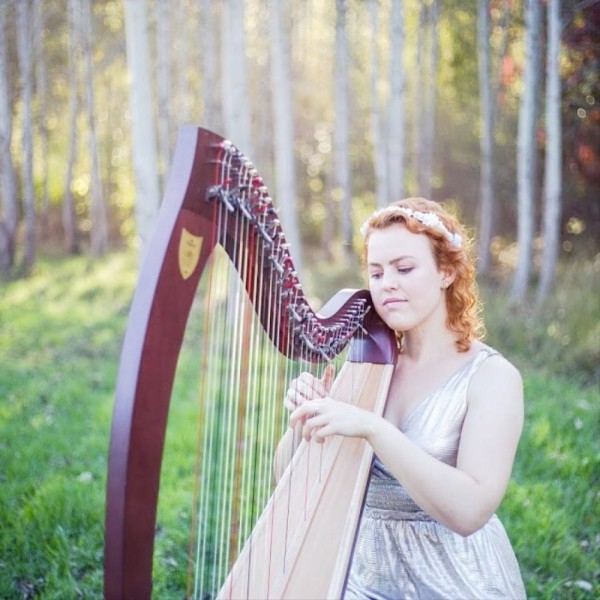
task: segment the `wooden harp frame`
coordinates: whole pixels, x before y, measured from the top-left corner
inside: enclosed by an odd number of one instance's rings
[[[216,244],[221,244],[231,256],[237,231],[233,225],[217,240],[214,222],[217,203],[224,203],[229,212],[239,212],[250,224],[253,252],[269,252],[269,260],[259,264],[249,258],[242,279],[251,299],[257,277],[278,290],[284,304],[283,319],[273,327],[264,325],[270,320],[266,303],[254,307],[277,349],[291,358],[301,355],[317,363],[338,354],[352,341],[347,364],[375,365],[362,379],[372,398],[365,406],[382,414],[396,354],[395,338],[373,311],[367,290],[342,292],[317,315],[303,297],[281,228],[261,178],[234,146],[216,134],[193,126],[182,126],[155,232],[147,251],[133,299],[123,345],[116,388],[109,453],[106,499],[104,576],[104,598],[141,600],[151,597],[153,550],[161,463],[171,391],[186,324],[202,271]],[[353,484],[331,489],[317,500],[317,512],[340,511],[340,495],[346,495],[345,510],[354,514],[349,529],[345,521],[336,534],[321,542],[309,530],[296,539],[296,572],[303,570],[303,558],[315,553],[315,543],[327,545],[336,572],[328,572],[308,590],[300,578],[288,583],[275,582],[266,588],[242,591],[236,582],[247,577],[248,565],[236,564],[222,589],[221,596],[276,597],[333,597],[341,593],[346,571],[338,565],[349,560],[372,455],[365,442],[341,439],[334,456],[353,460],[356,474],[344,477]],[[222,159],[233,161],[238,178],[232,188],[219,170]],[[293,476],[294,464],[309,446],[303,442],[279,484]],[[336,383],[339,397],[349,393],[342,383]],[[340,468],[337,458],[330,468]],[[338,335],[343,322],[343,336]]]

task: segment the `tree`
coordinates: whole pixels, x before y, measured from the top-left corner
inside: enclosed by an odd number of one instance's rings
[[[243,0],[225,0],[221,5],[221,57],[222,61],[221,76],[222,95],[221,93],[225,137],[235,140],[241,150],[246,156],[255,157],[250,127],[250,123],[248,95],[245,41]]]
[[[560,244],[561,198],[562,180],[561,90],[559,63],[561,22],[560,21],[560,0],[549,0],[547,14],[548,28],[546,54],[546,114],[545,127],[546,133],[545,148],[544,195],[543,230],[543,251],[540,278],[537,294],[538,303],[542,302],[549,292],[553,283]]]
[[[424,142],[423,137],[424,122],[423,117],[422,89],[424,80],[423,73],[424,69],[423,62],[423,42],[424,38],[426,6],[423,2],[418,2],[418,22],[416,30],[414,70],[412,80],[412,155],[411,159],[412,169],[412,177],[414,181],[413,187],[418,189],[420,187],[422,151]]]
[[[100,256],[106,252],[108,243],[108,236],[107,213],[102,187],[95,119],[95,106],[92,61],[92,17],[90,0],[83,0],[81,4],[82,16],[82,54],[83,58],[86,113],[88,132],[88,149],[90,160],[90,192],[91,196],[89,209],[91,225],[90,234],[90,249],[92,256]]]
[[[17,2],[17,41],[19,69],[21,74],[21,101],[23,109],[22,140],[22,185],[24,224],[25,228],[24,237],[23,267],[25,271],[29,271],[35,260],[36,239],[35,228],[35,200],[33,182],[33,144],[32,121],[32,66],[31,17],[29,1]]]
[[[35,85],[37,101],[37,126],[40,148],[39,157],[42,182],[41,187],[40,218],[41,234],[42,238],[46,237],[48,225],[49,199],[48,182],[48,130],[46,122],[47,70],[44,48],[45,17],[42,0],[33,0],[32,6],[33,18],[33,37],[35,76]]]
[[[404,20],[401,0],[392,0],[392,6],[390,24],[390,93],[388,111],[388,197],[388,201],[400,199],[404,192],[404,159],[405,133],[405,115],[404,96],[405,74],[403,62],[404,36]]]
[[[433,165],[433,157],[435,126],[436,70],[437,72],[439,0],[432,0],[427,9],[427,62],[425,72],[425,83],[423,91],[424,105],[422,111],[423,120],[422,125],[422,138],[423,142],[421,148],[420,177],[419,181],[420,193],[427,198],[431,198],[431,184]]]
[[[0,201],[0,269],[7,271],[14,265],[15,255],[15,242],[18,219],[16,176],[11,151],[12,129],[12,117],[8,66],[6,58],[6,40],[8,3],[0,1]]]
[[[340,201],[341,215],[341,228],[342,242],[345,258],[349,261],[353,259],[352,243],[353,235],[350,181],[350,171],[348,153],[349,141],[348,64],[347,40],[346,27],[346,0],[336,0],[335,43],[335,61],[336,65],[334,81],[335,126],[333,138],[334,166],[334,196]]]
[[[379,37],[378,0],[369,0],[369,8],[371,28],[370,49],[371,56],[369,86],[370,124],[375,179],[376,205],[383,208],[388,202],[387,163],[385,150],[386,144],[383,131],[381,109],[378,92],[379,72],[379,54],[378,41]]]
[[[520,100],[519,109],[517,141],[517,214],[518,218],[517,231],[518,257],[511,290],[511,299],[519,303],[524,301],[528,286],[532,262],[536,184],[536,97],[538,85],[538,49],[540,0],[525,0],[525,59],[523,77],[523,89]]]
[[[142,256],[151,233],[158,210],[159,202],[156,150],[156,141],[152,105],[152,94],[150,78],[147,18],[145,3],[135,0],[125,0],[125,20],[127,61],[130,77],[129,95],[132,124],[132,149],[134,166],[136,230]]]
[[[202,88],[203,110],[203,118],[208,127],[220,130],[221,126],[217,108],[218,104],[217,83],[217,61],[216,50],[217,46],[215,24],[215,3],[210,0],[200,0],[201,45],[202,55]]]
[[[269,0],[270,20],[270,36],[271,84],[272,96],[276,195],[281,211],[281,217],[287,238],[291,245],[296,267],[300,272],[302,265],[302,249],[299,232],[297,212],[297,188],[294,155],[293,107],[290,68],[289,36],[284,24],[290,21],[283,18],[283,11],[288,5],[280,0]]]
[[[62,221],[65,247],[68,252],[74,254],[79,253],[79,237],[76,223],[74,201],[72,188],[73,170],[75,162],[77,149],[77,120],[80,99],[79,94],[79,57],[81,49],[81,24],[80,7],[77,0],[69,0],[68,5],[68,68],[69,84],[68,107],[68,134],[66,168],[64,178],[64,184],[62,206]]]
[[[480,138],[481,165],[480,170],[480,209],[478,246],[479,272],[485,274],[489,270],[490,256],[490,246],[492,234],[494,198],[493,163],[493,115],[489,66],[489,41],[488,0],[478,0],[477,54],[478,59],[479,92],[481,125]]]
[[[164,179],[170,163],[171,140],[170,135],[170,100],[171,84],[169,58],[169,51],[171,38],[170,33],[170,13],[168,0],[154,0],[154,11],[156,23],[155,33],[156,61],[157,118],[158,144],[158,164],[162,182],[161,189],[164,189]]]
[[[190,49],[188,45],[187,25],[189,20],[188,3],[181,0],[177,4],[177,10],[171,10],[174,28],[176,35],[172,37],[172,44],[173,50],[172,57],[172,61],[174,73],[174,81],[173,81],[175,92],[174,96],[171,100],[175,108],[175,113],[179,122],[184,123],[188,122],[191,114],[191,104],[190,100],[191,96],[188,80],[188,74],[190,67]],[[169,7],[174,6],[170,2]]]

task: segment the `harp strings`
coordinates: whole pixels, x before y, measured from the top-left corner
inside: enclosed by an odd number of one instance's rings
[[[282,309],[273,292],[274,280],[261,278],[265,257],[254,254],[253,233],[238,213],[232,214],[221,205],[217,205],[215,217],[215,251],[205,275],[210,279],[205,296],[204,318],[205,332],[202,349],[197,456],[197,467],[192,549],[188,596],[196,598],[214,597],[268,498],[272,487],[272,457],[286,418],[282,404],[285,383],[294,371],[294,366],[279,353],[265,336],[252,308],[267,303],[267,330],[277,331],[282,317]],[[228,247],[231,265],[219,247]],[[226,236],[232,229],[236,234],[231,238]],[[241,283],[245,281],[249,296]]]
[[[274,238],[268,253],[261,251],[261,230],[271,234],[273,224],[259,211],[253,226],[240,210],[231,210],[226,200],[215,204],[213,254],[204,275],[209,281],[204,298],[204,331],[199,392],[199,418],[197,442],[197,466],[188,578],[188,597],[206,599],[215,597],[274,489],[273,460],[276,444],[287,427],[287,413],[283,408],[283,398],[288,383],[304,369],[321,376],[323,367],[314,365],[315,351],[307,346],[292,349],[293,337],[281,325],[294,320],[285,312],[302,294],[294,274],[288,285],[289,273],[277,268],[275,263],[287,261],[284,243]],[[231,152],[222,151],[218,161],[218,180],[224,183],[227,193],[236,194],[248,203],[256,201],[255,174],[250,164],[235,161]],[[290,503],[293,498],[303,498],[305,520],[311,491],[292,476],[286,498],[279,501]],[[321,480],[321,467],[326,463],[331,443],[309,446],[309,453],[319,452],[317,480]],[[270,562],[270,544],[267,536],[264,548],[254,548],[250,561]],[[330,341],[333,346],[345,344],[350,323],[340,325]],[[314,463],[307,455],[305,464],[292,466],[306,474],[306,482],[315,477],[307,466]],[[294,525],[288,519],[283,546],[285,553]],[[295,448],[290,443],[285,460],[290,461]],[[262,319],[258,319],[254,311],[262,311]],[[284,557],[282,570],[289,568]],[[281,288],[288,297],[282,301]],[[228,189],[229,182],[234,182],[234,189]]]

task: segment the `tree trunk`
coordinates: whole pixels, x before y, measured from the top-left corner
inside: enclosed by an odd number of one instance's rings
[[[284,18],[283,11],[290,6],[280,0],[270,0],[269,5],[270,16],[271,84],[272,94],[276,195],[281,211],[281,218],[287,239],[291,245],[296,267],[299,272],[302,267],[302,252],[297,213],[297,189],[295,167],[294,136],[293,117],[294,113],[293,106],[290,69],[289,35],[286,25],[289,21],[287,9]]]
[[[376,205],[380,208],[388,204],[387,161],[386,150],[386,141],[382,126],[381,108],[378,91],[379,71],[379,61],[378,32],[379,28],[378,7],[378,0],[369,0],[369,7],[371,27],[370,49],[371,53],[371,64],[369,86],[371,137],[372,144],[376,194]]]
[[[136,0],[125,0],[125,26],[128,68],[130,75],[130,85],[129,92],[133,143],[132,147],[135,187],[135,208],[136,228],[140,251],[139,258],[143,257],[147,243],[152,232],[159,205],[159,196],[156,151],[156,137],[154,126],[149,60],[147,17],[145,4]]]
[[[543,233],[544,239],[542,262],[537,298],[538,305],[546,298],[553,285],[560,243],[562,169],[561,161],[562,151],[561,122],[561,88],[559,62],[561,25],[560,20],[560,0],[549,0],[547,17],[548,23],[546,69],[546,134],[545,157]]]
[[[412,195],[420,195],[421,167],[422,156],[424,141],[424,136],[423,132],[424,128],[423,95],[423,84],[424,80],[423,71],[423,53],[426,7],[424,3],[418,2],[418,24],[416,32],[415,53],[415,61],[414,68],[411,79],[413,80],[412,106],[413,114],[412,157],[412,167],[411,172],[414,190]]]
[[[95,105],[92,62],[92,17],[90,0],[81,0],[82,20],[82,52],[84,71],[84,80],[88,134],[88,149],[90,160],[90,204],[89,208],[91,225],[90,234],[90,251],[92,256],[97,257],[105,253],[108,246],[108,236],[107,211],[102,188],[102,181],[100,171],[98,145],[96,133],[95,114]]]
[[[77,143],[77,117],[79,109],[79,63],[78,58],[80,54],[80,8],[77,0],[68,0],[68,28],[69,32],[68,53],[69,88],[68,109],[69,118],[68,125],[69,129],[62,209],[62,219],[65,247],[68,253],[75,254],[79,252],[79,243],[72,188],[71,190],[73,167],[76,159]]]
[[[404,22],[402,0],[392,0],[390,27],[390,94],[388,112],[388,180],[389,189],[388,200],[392,201],[400,199],[404,192],[404,157],[405,135],[405,115],[404,98],[405,72],[403,62],[404,32]]]
[[[40,225],[40,234],[42,239],[46,238],[48,234],[49,192],[48,187],[48,129],[46,123],[46,97],[47,93],[46,76],[47,68],[44,49],[44,13],[42,0],[32,0],[33,16],[34,57],[37,105],[37,127],[39,134],[39,158],[41,177]]]
[[[29,2],[23,1],[17,3],[17,40],[19,69],[21,74],[21,98],[23,114],[22,121],[22,191],[23,195],[24,235],[23,268],[27,273],[31,268],[35,259],[36,240],[35,225],[35,202],[33,180],[33,150],[32,127],[32,111],[31,107],[32,89],[31,20]]]
[[[188,11],[187,1],[178,0],[176,10],[171,10],[175,34],[172,39],[174,66],[174,83],[175,92],[173,100],[175,109],[176,120],[180,123],[187,123],[191,114],[190,97],[190,91],[187,78],[189,67],[189,51],[187,33]],[[168,3],[171,8],[173,3]]]
[[[202,57],[202,88],[203,110],[203,119],[209,128],[221,131],[222,125],[218,115],[217,58],[216,52],[217,46],[217,39],[215,25],[216,20],[214,12],[215,8],[214,3],[210,0],[200,0],[201,39]]]
[[[341,226],[342,244],[346,260],[350,262],[353,256],[352,243],[353,234],[351,200],[349,158],[349,135],[348,130],[349,118],[348,95],[348,66],[346,24],[346,0],[336,0],[336,13],[335,42],[336,52],[334,86],[335,126],[333,138],[334,179],[334,200],[339,200],[341,213]]]
[[[0,269],[7,271],[13,267],[15,259],[15,242],[18,219],[16,176],[11,151],[12,129],[12,114],[9,79],[5,45],[7,25],[8,4],[0,1],[0,201]]]
[[[170,163],[170,151],[171,147],[170,130],[170,102],[171,84],[169,58],[169,49],[171,44],[170,27],[170,4],[168,0],[155,0],[154,5],[156,21],[156,72],[157,106],[158,156],[158,165],[162,190],[164,190],[165,179]]]
[[[510,23],[511,11],[509,2],[503,2],[501,6],[501,13],[495,27],[500,29],[500,41],[495,56],[494,64],[491,71],[497,75],[491,80],[492,98],[492,116],[493,130],[495,130],[498,106],[498,102],[503,84],[502,77],[502,66],[504,61],[507,56],[507,52],[511,30]]]
[[[221,52],[222,64],[221,73],[223,118],[225,136],[235,141],[243,153],[250,157],[254,156],[250,127],[246,63],[243,0],[224,0],[221,6]]]
[[[435,126],[435,110],[436,80],[438,45],[437,30],[439,11],[439,0],[433,0],[428,8],[427,19],[427,32],[428,36],[426,73],[423,94],[424,99],[423,114],[423,144],[421,150],[421,165],[420,194],[427,198],[431,198],[431,185],[433,165],[433,157]]]
[[[478,0],[477,54],[478,58],[479,92],[481,125],[480,142],[481,165],[480,170],[480,203],[478,253],[478,269],[481,274],[487,273],[490,265],[490,247],[492,234],[494,199],[493,164],[493,123],[490,74],[489,67],[489,39],[488,0]]]
[[[539,34],[539,0],[526,0],[525,9],[525,60],[523,78],[523,88],[519,108],[517,143],[517,183],[518,217],[517,233],[518,255],[511,292],[511,300],[521,304],[525,299],[531,270],[534,228],[536,164],[535,156],[536,150],[536,95],[538,83],[538,46],[537,42]]]

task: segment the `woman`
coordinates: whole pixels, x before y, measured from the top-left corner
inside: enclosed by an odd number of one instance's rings
[[[516,558],[503,528],[494,513],[505,493],[523,424],[523,397],[521,377],[513,365],[478,339],[481,329],[473,266],[465,233],[459,222],[436,203],[422,199],[405,199],[374,213],[363,226],[367,274],[374,307],[386,324],[396,332],[401,349],[390,387],[384,418],[327,397],[333,373],[328,368],[320,381],[306,372],[293,382],[285,398],[291,424],[301,428],[305,438],[321,441],[332,435],[366,438],[376,454],[345,595],[346,599],[454,598],[461,599],[524,598],[525,594]]]

